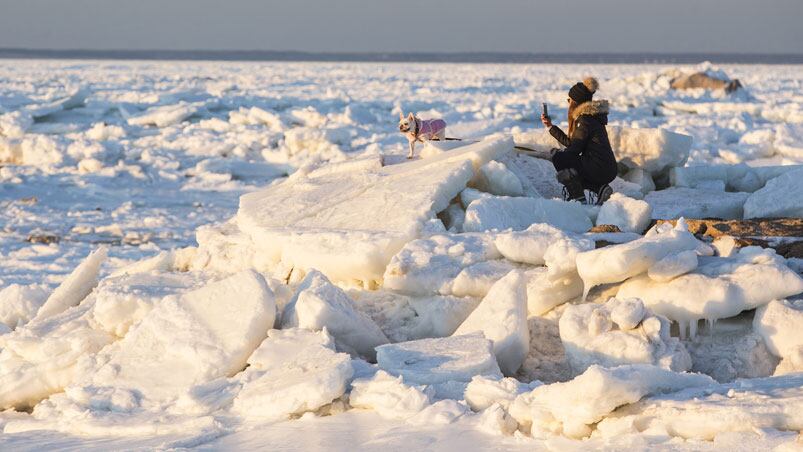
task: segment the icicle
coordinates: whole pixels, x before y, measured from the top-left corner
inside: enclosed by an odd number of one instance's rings
[[[716,319],[714,318],[706,318],[707,329],[709,335],[713,335],[715,323],[716,323]]]
[[[697,319],[693,319],[689,321],[689,337],[692,339],[696,337],[698,324],[698,320]]]

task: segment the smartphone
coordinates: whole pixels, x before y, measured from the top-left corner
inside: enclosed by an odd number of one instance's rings
[[[548,119],[549,119],[548,108],[547,103],[542,103],[542,112],[544,116]]]

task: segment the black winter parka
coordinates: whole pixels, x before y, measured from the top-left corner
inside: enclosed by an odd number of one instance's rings
[[[559,127],[553,125],[549,130],[551,135],[562,145],[567,148],[559,153],[569,153],[564,160],[574,160],[579,157],[580,166],[578,170],[583,179],[595,185],[607,184],[614,180],[617,174],[617,162],[610,144],[606,128],[608,112],[608,102],[604,100],[591,101],[581,104],[574,110],[575,126],[571,137],[567,136]]]

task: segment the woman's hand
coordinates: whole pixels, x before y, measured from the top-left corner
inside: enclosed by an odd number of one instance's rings
[[[541,120],[543,124],[547,129],[551,128],[553,124],[552,125],[551,119],[547,116],[543,114],[541,116]]]

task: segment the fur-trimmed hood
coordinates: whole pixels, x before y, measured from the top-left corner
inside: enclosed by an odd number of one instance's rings
[[[592,100],[578,105],[572,113],[575,120],[580,116],[587,115],[587,116],[606,115],[609,113],[609,102],[606,100]]]

